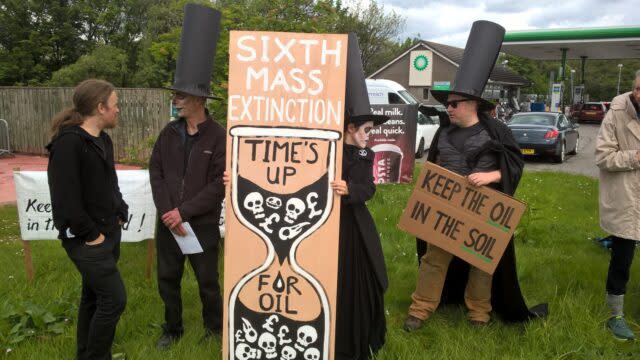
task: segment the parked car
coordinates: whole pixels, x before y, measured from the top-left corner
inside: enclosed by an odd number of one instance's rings
[[[577,110],[572,113],[572,118],[574,121],[581,122],[589,121],[592,122],[602,122],[606,113],[608,109],[605,102],[588,102],[583,104]]]
[[[572,155],[577,153],[579,144],[579,125],[568,120],[564,114],[560,113],[548,113],[537,112],[533,113],[519,113],[514,115],[508,125],[521,149],[523,156],[551,156],[555,162],[561,163],[565,161],[565,156],[568,154]]]
[[[419,104],[416,98],[401,85],[394,81],[383,79],[367,79],[366,82],[370,103],[372,105],[401,104]],[[439,124],[437,116],[433,117],[425,115],[418,110],[417,120],[415,148],[416,158],[421,158],[430,145],[434,134]]]

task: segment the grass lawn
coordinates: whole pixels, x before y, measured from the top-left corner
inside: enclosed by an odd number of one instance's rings
[[[604,284],[609,257],[607,252],[593,244],[592,237],[604,235],[598,227],[597,208],[597,181],[588,177],[548,172],[526,172],[516,196],[530,205],[517,231],[516,246],[520,283],[529,305],[545,302],[550,304],[550,316],[524,325],[507,325],[496,319],[486,329],[475,329],[466,324],[464,308],[455,306],[442,307],[419,331],[409,334],[401,329],[415,284],[416,270],[415,240],[395,226],[411,190],[411,185],[382,185],[369,205],[381,235],[391,284],[386,296],[387,322],[387,343],[376,359],[640,359],[640,343],[623,343],[613,340],[606,329],[607,310],[604,301]],[[31,243],[36,279],[31,285],[25,279],[22,248],[15,206],[0,207],[0,316],[13,309],[18,311],[40,307],[69,320],[60,322],[62,334],[56,336],[39,333],[16,343],[10,343],[12,326],[7,319],[0,319],[0,348],[8,359],[73,359],[75,346],[75,309],[79,296],[80,278],[57,241],[40,241]],[[125,352],[128,359],[220,359],[220,338],[202,345],[199,341],[202,335],[199,299],[193,273],[188,269],[183,282],[184,316],[186,331],[182,340],[168,352],[155,351],[155,342],[160,333],[163,310],[155,279],[145,280],[146,243],[123,244],[120,265],[128,292],[128,306],[118,326],[113,352]],[[638,266],[636,261],[627,293],[626,314],[634,330],[640,335],[640,326],[633,319],[640,319],[640,303]]]

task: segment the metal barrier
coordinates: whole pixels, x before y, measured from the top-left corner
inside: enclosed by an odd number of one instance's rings
[[[3,119],[0,119],[0,155],[9,154],[11,154],[10,141],[9,130],[9,126],[7,121]]]

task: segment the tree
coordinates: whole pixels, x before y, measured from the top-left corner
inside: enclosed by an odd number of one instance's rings
[[[90,78],[97,78],[106,80],[119,87],[123,87],[124,77],[127,72],[127,55],[123,50],[107,45],[100,45],[93,50],[90,54],[84,55],[75,63],[64,67],[53,73],[52,77],[48,84],[54,86],[74,86],[81,81]]]
[[[0,0],[0,76],[0,85],[74,84],[74,80],[86,76],[99,76],[110,80],[119,86],[162,87],[172,83],[178,51],[184,4],[193,2],[218,8],[223,14],[221,29],[212,78],[215,95],[226,98],[228,66],[228,34],[230,30],[274,31],[318,33],[338,33],[355,32],[359,37],[365,71],[370,72],[392,58],[401,46],[394,39],[402,28],[404,20],[394,13],[388,14],[374,1],[365,3],[361,0],[351,7],[344,7],[341,1],[323,0],[166,0]],[[226,105],[223,101],[213,107],[223,115]]]
[[[161,87],[170,85],[175,69],[180,40],[184,6],[187,2],[207,5],[206,1],[173,0],[169,2],[157,3],[150,6],[147,14],[148,20],[145,24],[138,46],[137,59],[135,63],[135,72],[131,81],[133,86],[144,87]]]
[[[3,35],[0,39],[0,85],[18,85],[39,84],[47,80],[52,72],[65,65],[75,62],[85,50],[86,42],[80,38],[80,27],[78,10],[73,1],[65,0],[52,1],[42,0],[0,0],[0,31]]]
[[[126,74],[123,78],[123,86],[135,85],[133,78],[135,72],[138,68],[137,64],[142,50],[147,45],[145,33],[148,27],[148,23],[156,22],[156,10],[167,7],[167,1],[159,0],[77,0],[82,16],[82,35],[95,45],[104,44],[124,50],[127,55],[127,67],[132,72]],[[170,15],[165,12],[160,15]]]
[[[585,70],[585,92],[591,101],[610,101],[616,94],[618,75],[618,62],[623,64],[621,79],[620,92],[627,92],[630,87],[630,82],[633,78],[636,70],[640,68],[640,60],[633,59],[625,60],[587,60]],[[551,72],[555,72],[554,82],[559,82],[559,69],[562,63],[558,60],[546,61],[532,60],[509,54],[501,54],[498,63],[508,59],[507,67],[525,77],[533,83],[530,87],[523,88],[523,92],[545,95],[549,94],[549,80]],[[566,65],[564,81],[565,86],[564,99],[565,104],[569,104],[571,100],[570,77],[570,69],[575,70],[574,77],[574,86],[583,83],[581,76],[581,60],[568,60]]]
[[[360,47],[364,70],[366,74],[370,74],[389,61],[397,54],[398,47],[395,39],[403,29],[405,25],[405,21],[403,17],[393,12],[389,14],[385,14],[384,7],[377,4],[374,0],[365,5],[360,0],[351,7],[343,7],[339,2],[337,6],[338,20],[335,26],[335,32],[342,33],[346,33],[353,32],[357,35]]]

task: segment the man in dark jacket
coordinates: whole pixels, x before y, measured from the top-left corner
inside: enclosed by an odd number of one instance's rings
[[[183,334],[180,284],[183,273],[185,257],[178,245],[174,235],[186,235],[186,230],[183,224],[189,222],[204,252],[187,255],[194,271],[199,287],[205,331],[205,337],[221,332],[222,318],[222,303],[218,278],[218,244],[220,237],[218,225],[224,193],[222,178],[225,166],[226,132],[209,114],[205,107],[215,46],[215,40],[219,27],[220,14],[211,8],[190,4],[185,7],[185,14],[180,55],[178,61],[172,101],[178,112],[179,119],[168,124],[161,132],[152,152],[149,169],[153,197],[159,216],[156,235],[157,247],[158,285],[160,294],[165,306],[165,321],[162,334],[157,344],[160,349],[167,348]]]
[[[117,123],[117,95],[113,86],[109,82],[98,80],[86,80],[75,87],[73,99],[74,107],[57,114],[53,119],[52,142],[46,147],[49,151],[48,178],[52,204],[53,221],[68,255],[82,276],[82,291],[77,323],[77,359],[111,359],[111,348],[117,323],[125,307],[126,294],[123,282],[116,265],[120,252],[121,224],[127,220],[128,205],[122,200],[114,165],[112,140],[102,129],[115,127]]]

